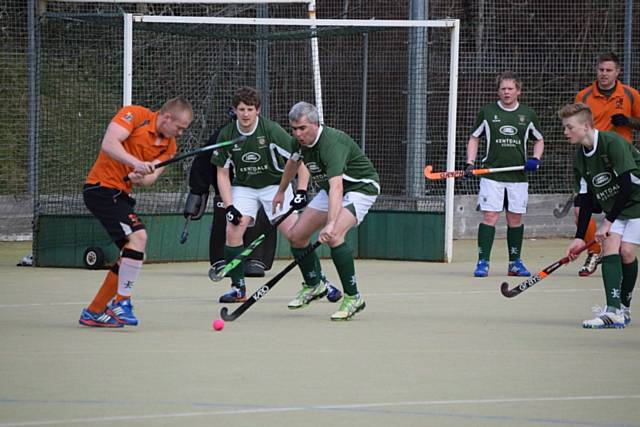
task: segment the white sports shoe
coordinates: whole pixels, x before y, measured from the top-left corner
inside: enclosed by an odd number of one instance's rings
[[[603,309],[598,306],[594,306],[593,311],[599,314],[595,318],[583,321],[583,328],[599,329],[612,328],[620,329],[625,327],[625,318],[623,314],[623,310],[610,307],[606,307]]]
[[[631,323],[630,308],[622,304],[621,305],[621,309],[624,317],[625,325],[626,326],[630,324]]]

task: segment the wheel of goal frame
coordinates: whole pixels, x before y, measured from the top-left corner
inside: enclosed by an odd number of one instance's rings
[[[104,267],[106,258],[104,252],[101,248],[97,247],[88,247],[84,252],[83,259],[83,263],[87,269],[96,270]]]

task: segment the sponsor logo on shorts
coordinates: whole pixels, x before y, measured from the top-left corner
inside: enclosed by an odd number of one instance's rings
[[[242,157],[242,161],[246,163],[255,163],[259,161],[260,161],[261,157],[258,153],[252,152],[246,152]]]
[[[611,182],[612,178],[612,176],[610,172],[602,172],[592,178],[592,182],[595,187],[601,187],[605,186]]]
[[[131,123],[133,119],[133,114],[131,112],[127,112],[124,116],[123,119],[128,122]]]
[[[517,134],[518,132],[517,128],[513,127],[515,126],[508,125],[504,125],[499,128],[500,133],[507,136],[512,136]]]

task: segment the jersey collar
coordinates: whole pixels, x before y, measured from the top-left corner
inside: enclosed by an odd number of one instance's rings
[[[323,125],[320,125],[318,129],[318,132],[315,141],[310,145],[306,147],[311,148],[313,147],[317,144],[320,138],[323,131]]]
[[[253,134],[256,130],[258,126],[260,118],[260,116],[258,116],[256,120],[256,122],[253,128],[248,132],[243,132],[240,127],[239,122],[240,121],[236,121],[236,127],[239,133],[244,136],[249,136]]]
[[[510,109],[505,107],[501,102],[501,101],[498,100],[497,103],[499,107],[500,108],[505,111],[512,112],[518,109],[519,107],[519,102],[516,103],[514,107]]]
[[[592,149],[588,152],[585,151],[585,147],[584,146],[582,147],[583,153],[586,157],[591,157],[596,153],[598,144],[598,140],[599,132],[598,130],[594,130],[594,141]]]

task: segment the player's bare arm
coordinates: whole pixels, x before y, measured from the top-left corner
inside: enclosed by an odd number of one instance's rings
[[[232,196],[229,169],[227,168],[217,166],[217,180],[219,192],[225,207],[229,207],[233,203]]]
[[[335,230],[334,230],[339,213],[342,208],[343,190],[343,185],[342,176],[337,176],[329,179],[329,206],[327,216],[327,222],[325,226],[320,232],[319,239],[321,242],[326,243],[333,239],[336,235]]]
[[[152,162],[144,162],[138,159],[134,156],[130,154],[124,149],[123,142],[129,137],[130,133],[128,130],[117,124],[112,122],[108,127],[103,138],[101,148],[104,152],[114,159],[124,164],[133,168],[133,172],[142,175],[153,173],[154,169]]]
[[[284,203],[284,195],[287,187],[288,187],[295,176],[299,171],[303,171],[302,174],[301,179],[305,179],[308,186],[309,177],[309,173],[305,166],[300,167],[302,162],[299,160],[288,159],[286,164],[280,181],[278,189],[272,201],[272,213],[275,214],[278,208],[282,208],[282,204]],[[299,184],[299,188],[301,188]]]
[[[538,158],[536,159],[541,159],[544,151],[544,141],[545,140],[541,139],[540,140],[536,140],[534,143],[533,150],[533,157]]]

